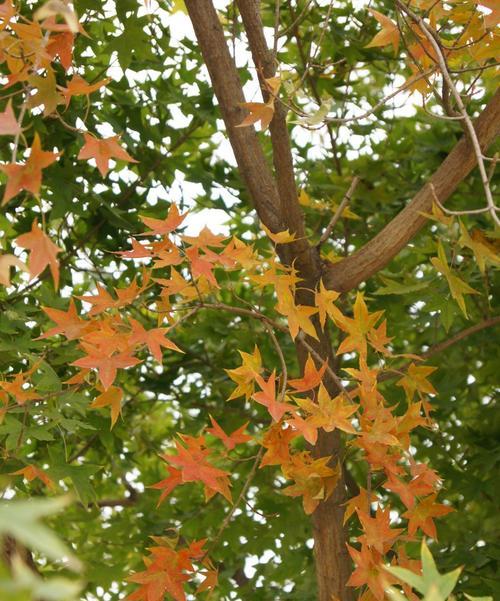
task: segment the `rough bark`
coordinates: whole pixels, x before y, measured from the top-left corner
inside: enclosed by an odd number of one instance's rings
[[[327,287],[342,292],[351,290],[386,266],[410,241],[429,220],[420,213],[431,211],[434,198],[432,187],[436,196],[443,205],[459,185],[469,174],[476,164],[473,148],[468,136],[464,135],[432,176],[408,204],[385,228],[354,254],[334,264],[330,264],[324,269],[323,280]],[[500,132],[500,90],[498,90],[476,121],[475,128],[483,151],[491,145]]]

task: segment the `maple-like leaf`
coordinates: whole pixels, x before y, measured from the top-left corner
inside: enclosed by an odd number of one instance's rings
[[[326,362],[317,370],[315,363],[310,354],[309,354],[304,367],[304,373],[301,378],[288,380],[288,384],[298,393],[314,389],[320,384],[327,366]]]
[[[225,370],[228,375],[237,385],[237,386],[229,397],[229,401],[244,395],[247,400],[252,396],[254,389],[254,383],[256,376],[260,374],[262,367],[261,354],[256,344],[252,354],[242,351],[238,351],[242,359],[242,364],[240,367]]]
[[[28,267],[17,257],[11,254],[2,254],[0,257],[0,284],[8,287],[11,283],[10,278],[10,271],[11,267],[16,267],[22,271],[29,272]]]
[[[314,511],[320,502],[329,498],[333,491],[338,480],[339,474],[338,466],[332,467],[328,466],[331,457],[323,457],[316,459],[312,458],[306,451],[292,456],[289,464],[283,466],[283,472],[286,477],[295,481],[293,485],[282,490],[283,494],[293,497],[302,496],[303,505],[305,513],[309,515]]]
[[[255,380],[261,389],[262,390],[253,394],[252,397],[256,402],[265,406],[269,412],[274,421],[279,422],[287,411],[293,410],[292,405],[278,400],[276,398],[276,375],[274,370],[267,381],[259,375],[256,375]]]
[[[57,324],[57,326],[49,330],[39,337],[39,339],[43,339],[60,334],[62,334],[69,340],[78,339],[89,323],[79,318],[73,299],[70,299],[69,307],[67,312],[60,310],[47,307],[42,307],[42,310],[47,314],[49,318]]]
[[[481,273],[485,274],[486,262],[487,261],[497,265],[500,263],[500,256],[493,243],[488,240],[479,229],[473,229],[471,233],[469,233],[463,224],[460,224],[461,230],[461,235],[459,242],[462,246],[466,246],[472,250]]]
[[[357,509],[357,513],[363,529],[363,534],[357,539],[369,547],[373,548],[383,555],[389,550],[396,539],[404,529],[400,528],[390,528],[390,509],[378,509],[374,517],[367,514],[365,509]]]
[[[455,510],[453,508],[436,502],[437,493],[428,496],[423,499],[415,506],[407,510],[401,517],[408,518],[408,532],[410,536],[413,536],[419,528],[428,536],[434,539],[437,539],[436,529],[433,518],[445,515]]]
[[[6,204],[9,200],[15,196],[21,191],[26,190],[37,196],[40,190],[42,179],[42,170],[55,162],[60,155],[60,153],[42,150],[39,135],[35,133],[30,155],[25,164],[12,163],[4,165],[0,165],[0,170],[4,172],[8,178],[2,202],[2,205]]]
[[[88,96],[95,91],[108,84],[112,80],[109,78],[104,79],[92,84],[90,84],[78,74],[75,74],[67,83],[67,87],[58,86],[66,100],[66,105],[67,107],[73,96],[82,95]]]
[[[465,317],[468,317],[465,302],[464,295],[469,294],[478,294],[478,292],[452,272],[447,262],[445,251],[440,241],[438,243],[438,257],[432,257],[431,262],[438,271],[443,275],[444,275],[448,283],[452,297],[454,298],[462,311]]]
[[[66,71],[72,66],[73,58],[74,35],[70,32],[62,32],[58,34],[51,36],[47,45],[46,49],[53,60],[58,56],[62,65]]]
[[[432,384],[428,381],[428,376],[435,372],[437,368],[430,366],[426,366],[422,365],[418,366],[414,363],[411,363],[406,372],[406,375],[396,382],[396,385],[403,387],[405,391],[408,400],[412,401],[417,390],[421,394],[431,394],[436,395],[437,393]]]
[[[49,266],[54,282],[56,290],[59,284],[59,263],[56,255],[62,251],[57,245],[52,242],[42,229],[38,225],[36,218],[32,225],[31,232],[20,235],[16,239],[16,243],[19,247],[27,249],[30,251],[28,262],[28,267],[32,278],[36,277],[43,272],[47,265]]]
[[[233,431],[230,435],[227,435],[214,418],[210,414],[210,419],[212,424],[212,428],[207,428],[207,432],[220,439],[224,445],[229,450],[233,450],[236,445],[245,443],[252,439],[252,437],[244,433],[245,430],[249,423],[247,422],[237,429]]]
[[[281,423],[274,423],[265,432],[262,442],[262,448],[268,449],[261,460],[260,467],[262,468],[268,465],[282,465],[287,464],[291,461],[290,448],[290,443],[297,435],[291,427],[286,427]]]
[[[397,52],[399,44],[400,36],[398,25],[388,17],[369,7],[369,11],[382,26],[382,30],[378,33],[375,36],[366,47],[373,47],[384,46],[392,44],[395,52]]]
[[[149,486],[149,488],[157,489],[162,491],[162,492],[158,501],[157,508],[173,490],[179,485],[183,483],[182,475],[182,471],[172,467],[168,468],[169,475],[168,477],[154,484]]]
[[[365,358],[367,353],[367,336],[382,315],[381,310],[370,314],[365,302],[363,293],[358,292],[355,300],[353,311],[354,314],[352,319],[344,316],[335,323],[348,335],[339,346],[337,350],[337,355],[354,351],[357,351],[361,357]]]
[[[33,388],[26,388],[27,378],[30,374],[19,372],[11,382],[4,381],[0,381],[0,388],[1,388],[14,398],[19,405],[24,405],[27,401],[40,399],[41,397],[35,392]]]
[[[164,220],[141,216],[141,221],[151,230],[141,235],[158,235],[165,236],[178,229],[183,222],[187,215],[187,212],[181,215],[176,204],[172,203],[169,209],[167,216]]]
[[[316,444],[318,436],[318,426],[309,418],[305,419],[296,412],[292,418],[287,418],[287,423],[296,431],[300,433],[309,444],[314,445]]]
[[[22,130],[20,125],[17,120],[12,107],[12,102],[10,99],[5,109],[3,112],[0,112],[0,135],[12,135],[14,136],[20,134]]]
[[[82,347],[88,354],[70,364],[75,366],[92,369],[96,369],[100,380],[105,390],[111,386],[116,378],[118,368],[125,368],[137,365],[141,361],[133,356],[130,351],[126,351],[115,353],[82,342]]]
[[[262,131],[266,130],[274,117],[274,98],[271,98],[268,103],[252,102],[239,103],[240,106],[248,110],[249,113],[237,127],[246,127],[254,124],[260,122],[261,130]]]
[[[260,224],[262,228],[268,237],[276,244],[287,244],[295,241],[296,237],[295,233],[290,233],[288,229],[280,232],[274,233],[269,230],[264,224]]]
[[[85,143],[78,155],[78,159],[84,160],[93,158],[96,162],[97,167],[102,176],[105,177],[109,170],[109,162],[111,158],[124,161],[136,163],[139,162],[129,155],[128,152],[119,145],[120,136],[113,136],[108,138],[100,139],[86,132],[84,134]]]
[[[162,455],[163,459],[168,463],[181,470],[183,482],[201,482],[210,489],[218,492],[230,500],[231,498],[228,487],[229,482],[228,477],[229,473],[214,466],[208,460],[209,450],[205,448],[204,437],[194,438],[183,435],[182,439],[186,446],[183,446],[180,442],[176,441],[176,449],[177,455]]]
[[[388,582],[387,573],[383,568],[382,556],[377,550],[369,548],[367,545],[362,545],[360,551],[347,544],[348,551],[355,564],[355,568],[350,577],[347,583],[348,586],[360,587],[366,585],[368,586],[370,590],[378,601],[383,601],[385,598],[385,589]]]
[[[162,361],[162,347],[181,353],[183,352],[176,344],[166,338],[169,328],[154,328],[147,331],[136,319],[129,318],[132,328],[129,340],[131,345],[140,344],[146,344],[148,348],[157,361],[161,363]]]
[[[318,309],[321,327],[324,328],[327,316],[331,317],[336,322],[343,319],[343,315],[334,303],[339,298],[340,294],[335,291],[326,289],[321,279],[318,289],[315,294],[315,304]]]
[[[120,387],[114,386],[110,386],[94,399],[94,400],[90,406],[93,409],[101,408],[110,406],[111,412],[111,429],[112,429],[121,413],[122,400],[123,396],[123,391]]]
[[[357,411],[358,406],[352,403],[345,403],[343,394],[339,395],[332,399],[322,383],[319,388],[317,402],[307,399],[296,399],[297,404],[310,415],[310,420],[313,425],[323,428],[326,432],[330,432],[337,428],[345,432],[356,435],[356,431],[352,425],[350,417]]]
[[[28,81],[31,86],[37,90],[36,93],[30,96],[28,102],[28,107],[34,108],[44,104],[43,116],[47,116],[55,112],[58,105],[64,103],[64,99],[57,89],[56,79],[52,69],[48,69],[45,77],[35,74],[29,76]]]
[[[29,465],[14,472],[10,472],[10,475],[22,475],[29,483],[35,479],[39,479],[49,488],[54,489],[55,485],[52,479],[42,470],[33,465]]]

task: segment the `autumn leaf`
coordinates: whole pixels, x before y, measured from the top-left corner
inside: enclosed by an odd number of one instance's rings
[[[269,412],[274,421],[279,422],[287,411],[290,411],[294,408],[289,404],[276,399],[276,375],[274,370],[267,381],[259,375],[256,375],[255,380],[261,389],[262,390],[253,394],[252,397],[256,402],[265,406]]]
[[[286,478],[294,480],[294,484],[282,490],[283,494],[293,497],[302,496],[304,510],[307,515],[311,514],[321,502],[329,498],[335,488],[339,475],[338,467],[333,468],[328,466],[331,457],[322,457],[314,460],[306,451],[292,456],[291,462],[283,467],[283,473]]]
[[[10,475],[22,475],[29,483],[35,479],[40,479],[48,488],[55,489],[55,485],[52,479],[42,470],[33,465],[28,465],[26,467],[10,473]]]
[[[183,483],[182,476],[182,471],[171,467],[168,468],[169,473],[168,477],[148,487],[162,491],[159,499],[157,503],[157,507],[161,506],[160,505],[171,492],[179,485]]]
[[[437,494],[433,494],[421,500],[416,506],[407,510],[401,517],[408,518],[408,532],[412,537],[419,528],[428,536],[434,539],[437,539],[436,529],[433,518],[445,515],[455,510],[453,508],[436,502],[436,498]]]
[[[123,395],[123,391],[120,387],[110,386],[94,399],[89,408],[96,409],[110,406],[111,412],[111,429],[113,428],[121,412],[121,408]]]
[[[373,47],[384,46],[392,44],[395,52],[397,52],[399,44],[400,36],[399,30],[397,24],[388,17],[369,7],[369,11],[382,26],[382,30],[374,37],[366,47]]]
[[[237,386],[227,400],[232,400],[244,395],[247,400],[252,396],[254,389],[254,383],[256,376],[260,374],[262,367],[261,355],[259,349],[256,345],[252,354],[242,351],[238,351],[242,359],[242,364],[240,367],[225,370],[227,374],[237,385]]]
[[[29,374],[20,372],[14,376],[13,380],[9,382],[5,381],[0,381],[0,387],[6,392],[14,398],[19,405],[24,405],[27,401],[40,399],[40,395],[35,392],[33,388],[27,386],[27,379]]]
[[[461,222],[460,226],[461,230],[461,236],[458,243],[472,250],[481,273],[485,274],[486,265],[486,261],[490,262],[497,265],[500,263],[500,256],[496,248],[480,230],[476,228],[469,234],[465,226]]]
[[[107,138],[99,139],[86,132],[84,134],[85,143],[78,155],[78,159],[82,160],[93,158],[96,162],[97,167],[102,176],[105,177],[109,170],[109,162],[112,158],[123,161],[137,163],[118,143],[120,136],[114,136]]]
[[[290,233],[288,229],[280,232],[274,233],[269,230],[264,224],[260,224],[262,228],[268,237],[276,244],[287,244],[295,241],[296,237],[295,233]]]
[[[271,98],[268,103],[252,102],[239,103],[239,105],[249,111],[249,115],[239,124],[235,127],[246,127],[254,124],[260,122],[261,131],[265,131],[268,127],[274,116],[274,98]]]
[[[437,393],[432,384],[427,380],[428,376],[435,372],[437,368],[429,366],[418,366],[413,363],[411,363],[406,372],[405,376],[396,382],[396,385],[403,387],[405,391],[408,400],[412,401],[417,390],[421,394],[431,394],[436,395]]]
[[[140,360],[133,356],[130,351],[126,351],[115,353],[109,351],[86,343],[82,343],[82,347],[88,354],[70,364],[74,366],[97,370],[99,378],[106,391],[114,382],[119,368],[126,368],[134,366],[140,363]]]
[[[1,284],[7,287],[11,285],[10,276],[10,271],[11,267],[16,267],[22,271],[29,272],[29,270],[25,263],[24,263],[17,257],[11,254],[2,254],[0,257],[0,284]]]
[[[314,389],[320,384],[327,366],[326,362],[317,370],[315,363],[310,354],[309,353],[304,368],[304,373],[302,377],[298,379],[292,379],[288,380],[288,385],[292,387],[298,393]]]
[[[65,0],[49,0],[36,10],[33,16],[35,19],[40,21],[52,16],[60,16],[63,18],[71,32],[76,33],[79,31],[79,22],[78,17],[75,12]]]
[[[185,446],[176,440],[176,455],[164,455],[162,456],[165,461],[176,468],[182,470],[182,482],[201,482],[207,486],[211,490],[218,492],[231,501],[231,497],[227,485],[229,482],[228,477],[229,473],[214,466],[208,460],[209,450],[205,448],[203,437],[196,438],[185,436],[182,437]]]
[[[22,130],[20,125],[17,120],[12,107],[12,102],[10,99],[4,111],[0,113],[0,135],[12,135],[14,136],[20,134]]]
[[[252,437],[243,433],[248,425],[248,421],[239,428],[235,430],[228,436],[211,415],[209,415],[212,424],[212,428],[207,428],[207,432],[220,439],[224,445],[228,450],[232,450],[239,444],[243,444],[253,439]]]
[[[90,84],[78,74],[75,74],[67,83],[67,87],[59,86],[58,87],[61,91],[66,101],[66,106],[68,106],[73,96],[84,95],[88,97],[93,92],[108,84],[112,80],[109,78],[104,79],[92,84]]]
[[[54,73],[52,69],[48,69],[45,77],[34,74],[29,76],[28,81],[33,88],[36,88],[36,93],[30,96],[28,102],[28,107],[34,108],[44,104],[43,116],[47,116],[55,112],[58,105],[64,103],[64,99],[57,89],[56,80]]]
[[[21,235],[16,238],[16,243],[19,247],[28,249],[30,253],[28,261],[28,265],[31,277],[34,278],[43,272],[47,265],[50,267],[56,290],[59,284],[59,264],[57,258],[57,254],[61,252],[61,248],[54,244],[41,228],[37,225],[37,219],[35,219],[32,225],[31,232]]]
[[[39,337],[39,339],[43,339],[61,334],[62,334],[69,340],[78,339],[89,323],[79,318],[73,299],[70,299],[69,307],[67,312],[49,307],[42,307],[42,310],[47,314],[49,318],[57,324],[57,327],[52,328]]]
[[[176,204],[172,203],[170,207],[166,218],[163,220],[142,216],[140,217],[142,222],[149,228],[150,231],[139,235],[145,236],[146,235],[158,235],[165,236],[178,229],[183,222],[187,215],[187,212],[181,215]]]
[[[166,338],[166,333],[170,330],[167,328],[154,328],[147,331],[137,320],[130,318],[132,329],[129,341],[131,345],[140,344],[145,344],[158,362],[162,363],[162,347],[181,353],[183,352],[176,344]]]
[[[390,528],[390,511],[386,509],[378,509],[374,517],[367,514],[365,510],[357,509],[357,513],[363,529],[363,534],[357,539],[362,543],[377,550],[379,553],[384,554],[389,550],[396,539],[405,529],[399,528]]]
[[[42,179],[42,170],[55,162],[60,155],[60,153],[42,150],[39,135],[35,133],[30,155],[25,164],[11,163],[4,165],[0,165],[0,170],[4,172],[8,178],[2,202],[2,206],[21,191],[26,190],[37,196],[40,190]]]

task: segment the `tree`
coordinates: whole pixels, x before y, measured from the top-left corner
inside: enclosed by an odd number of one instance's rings
[[[440,576],[421,537],[429,537],[441,573],[464,563],[457,590],[482,596],[494,593],[498,571],[495,470],[499,460],[494,391],[498,351],[494,336],[500,317],[494,315],[499,215],[494,200],[495,139],[500,129],[500,95],[495,90],[498,9],[490,1],[449,3],[424,1],[379,3],[376,10],[352,3],[242,0],[214,5],[211,0],[23,3],[7,0],[0,5],[3,84],[1,116],[3,192],[0,319],[2,483],[8,502],[0,506],[0,531],[11,599],[68,599],[80,594],[69,570],[80,571],[84,598],[148,600],[199,598],[230,599],[382,599],[386,594],[438,594],[449,596],[459,572]],[[23,498],[62,495],[73,495],[73,503],[51,518],[66,500],[36,500],[28,523],[48,544],[35,543],[25,528],[11,529],[8,516],[30,515]],[[79,560],[68,565],[60,538]],[[59,538],[37,524],[44,515]],[[66,580],[39,581],[55,571]]]

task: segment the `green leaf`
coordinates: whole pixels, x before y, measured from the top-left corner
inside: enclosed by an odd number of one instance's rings
[[[40,522],[41,518],[54,514],[60,511],[72,501],[68,496],[50,499],[33,499],[26,501],[14,500],[0,503],[0,533],[10,535],[28,547],[41,552],[51,559],[56,560],[65,559],[70,567],[77,570],[80,566],[80,562],[63,542],[49,529]]]

